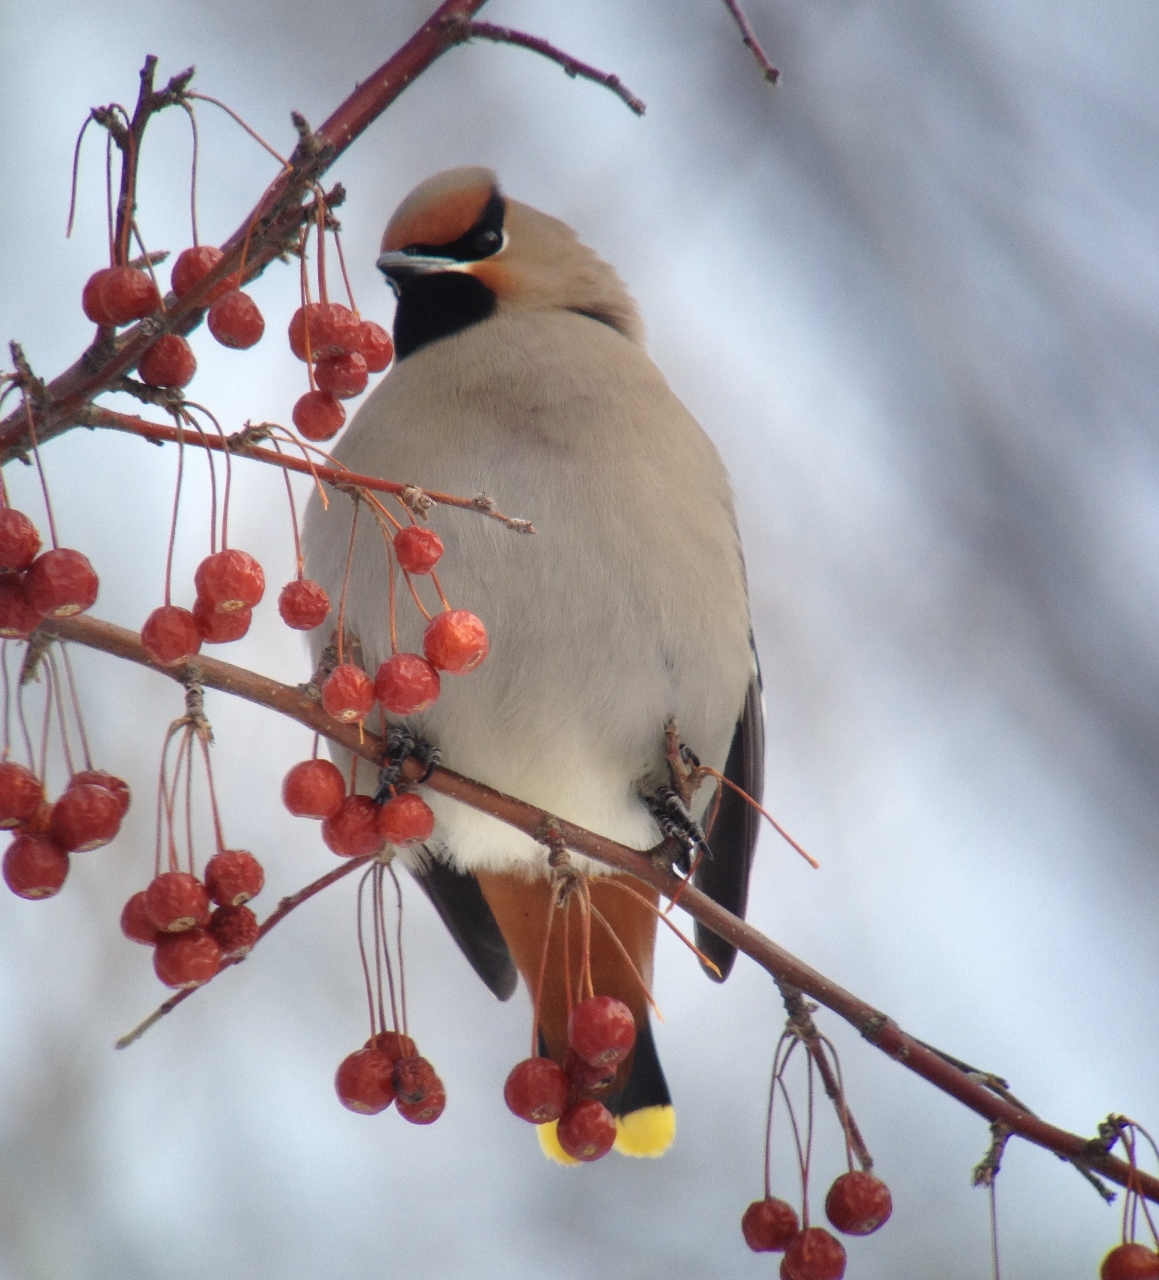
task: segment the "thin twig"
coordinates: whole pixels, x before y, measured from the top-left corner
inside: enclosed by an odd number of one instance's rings
[[[741,8],[738,0],[722,0],[741,32],[743,43],[752,53],[760,66],[766,79],[775,85],[780,78],[780,72],[771,62],[761,46],[747,17]]]

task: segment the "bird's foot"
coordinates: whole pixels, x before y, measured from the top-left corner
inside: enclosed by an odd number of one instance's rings
[[[701,848],[708,852],[705,834],[676,789],[670,786],[663,786],[651,794],[641,797],[651,813],[665,839],[676,842],[679,848],[671,860],[672,865],[686,875],[690,872],[694,854]]]
[[[379,785],[374,797],[376,803],[384,803],[398,783],[406,760],[413,756],[424,766],[424,773],[419,782],[425,782],[440,762],[441,756],[439,749],[400,726],[389,726],[383,758],[379,773]]]

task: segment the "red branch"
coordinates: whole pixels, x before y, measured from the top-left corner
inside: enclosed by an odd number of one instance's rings
[[[738,0],[724,0],[724,4],[732,16],[741,33],[743,42],[752,53],[760,66],[766,79],[771,83],[777,83],[780,77],[780,72],[771,62],[759,42],[751,25]]]
[[[1101,1139],[1087,1139],[1049,1124],[986,1087],[977,1077],[902,1030],[893,1020],[804,963],[664,867],[663,849],[642,853],[557,818],[536,807],[440,767],[425,782],[429,788],[494,817],[539,840],[547,830],[556,831],[569,848],[651,885],[670,899],[679,894],[679,905],[691,916],[753,959],[781,984],[796,988],[846,1020],[876,1047],[986,1119],[1078,1165],[1159,1203],[1159,1180],[1110,1155]],[[148,657],[136,633],[94,618],[80,616],[43,623],[43,631],[151,668],[179,682],[196,677],[204,686],[218,689],[287,715],[374,763],[382,761],[382,742],[364,729],[332,720],[320,707],[316,691],[306,687],[293,688],[247,670],[202,655],[174,667],[161,667]],[[425,767],[412,758],[404,765],[403,779],[418,783]]]

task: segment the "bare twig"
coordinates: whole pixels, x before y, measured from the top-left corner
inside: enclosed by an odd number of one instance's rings
[[[761,68],[766,79],[771,83],[777,83],[780,77],[780,72],[771,62],[761,46],[749,21],[739,4],[739,0],[722,0],[741,32],[743,43],[753,54]]]

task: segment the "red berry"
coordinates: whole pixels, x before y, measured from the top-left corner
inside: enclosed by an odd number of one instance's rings
[[[264,871],[259,861],[246,850],[224,850],[212,856],[205,866],[204,877],[205,887],[213,901],[222,906],[239,906],[256,896],[264,886]]]
[[[504,1099],[509,1109],[520,1118],[533,1124],[543,1124],[560,1118],[567,1105],[570,1089],[570,1080],[563,1068],[549,1057],[535,1057],[521,1061],[509,1073],[504,1088]]]
[[[132,941],[145,945],[154,946],[164,936],[156,927],[148,915],[145,905],[145,891],[139,891],[130,897],[123,908],[120,919],[121,930],[125,937]]]
[[[108,844],[116,835],[121,825],[121,809],[119,799],[104,786],[73,781],[52,807],[49,829],[50,838],[62,848],[69,851],[87,851]]]
[[[583,1093],[591,1093],[606,1090],[614,1080],[617,1069],[616,1064],[606,1065],[597,1065],[589,1063],[578,1055],[574,1049],[567,1048],[562,1065],[575,1091]]]
[[[1138,1243],[1124,1243],[1111,1250],[1103,1259],[1100,1269],[1100,1280],[1153,1280],[1159,1276],[1159,1252],[1153,1251]]]
[[[773,1196],[750,1203],[742,1218],[742,1231],[748,1247],[755,1252],[783,1252],[799,1230],[797,1212],[786,1202]]]
[[[141,630],[141,641],[150,658],[162,665],[174,665],[186,657],[195,655],[201,647],[202,637],[193,614],[188,610],[173,605],[163,605],[154,610],[149,616]]]
[[[345,723],[361,722],[373,707],[375,702],[374,685],[366,673],[352,664],[344,663],[335,667],[323,685],[321,693],[322,706],[329,715]]]
[[[256,606],[262,599],[265,588],[264,573],[260,564],[251,554],[235,549],[227,549],[208,556],[199,565],[195,574],[195,584],[197,595],[219,612],[231,612]]]
[[[616,1120],[602,1103],[593,1099],[581,1099],[566,1109],[558,1122],[557,1137],[561,1147],[571,1158],[584,1162],[594,1161],[605,1156],[612,1147],[616,1137]]]
[[[45,798],[31,817],[19,826],[19,833],[48,837],[53,805]]]
[[[177,298],[183,298],[202,279],[220,263],[224,254],[217,246],[199,245],[184,250],[177,256],[171,275],[171,287]],[[235,277],[231,274],[214,286],[202,300],[205,305],[209,305],[235,288]]]
[[[417,1056],[417,1048],[415,1042],[412,1038],[397,1031],[384,1031],[376,1034],[367,1041],[365,1047],[380,1049],[391,1058],[392,1064],[402,1058]]]
[[[197,362],[190,345],[184,337],[170,334],[161,337],[144,354],[138,364],[138,372],[142,380],[148,385],[161,388],[180,388],[186,386],[196,374]]]
[[[0,574],[0,637],[12,639],[26,639],[41,622],[41,616],[28,602],[26,586],[26,574]]]
[[[258,939],[260,927],[256,917],[251,909],[243,905],[227,905],[216,907],[210,918],[209,931],[221,949],[223,959],[239,959],[248,954]]]
[[[308,323],[309,356],[314,362],[344,355],[360,350],[361,336],[359,322],[350,309],[340,304],[330,303],[315,303],[304,309],[300,307],[291,320],[289,333],[291,349],[300,359],[307,360],[307,341],[306,328]]]
[[[423,640],[424,653],[434,667],[457,675],[466,674],[479,666],[488,654],[489,644],[485,628],[481,620],[467,610],[454,610],[437,614],[426,627]]]
[[[284,622],[293,629],[312,630],[324,622],[330,611],[330,600],[324,588],[316,582],[306,579],[294,579],[283,588],[278,598],[278,611]]]
[[[158,978],[168,987],[181,989],[203,985],[216,975],[221,965],[222,953],[219,944],[211,934],[202,928],[192,928],[177,934],[165,934],[157,943],[154,954],[154,969]]]
[[[346,797],[337,811],[325,819],[322,826],[322,837],[327,846],[338,856],[361,857],[378,853],[383,846],[383,839],[377,828],[378,807],[369,797],[359,794],[354,794]]]
[[[150,275],[146,271],[125,267],[110,267],[97,271],[86,283],[82,296],[82,307],[87,317],[96,324],[107,326],[122,325],[149,315],[160,305],[160,294]]]
[[[13,570],[22,571],[28,567],[40,549],[41,543],[40,535],[30,519],[20,511],[6,506],[0,509],[0,570],[9,571]]]
[[[46,551],[35,559],[27,571],[25,586],[28,603],[43,617],[67,617],[87,610],[97,599],[99,581],[88,559],[79,551],[63,548]]]
[[[317,350],[316,331],[319,314],[323,308],[321,303],[312,303],[297,309],[291,318],[288,330],[289,345],[293,354],[301,360],[316,359],[318,354]]]
[[[401,529],[394,535],[393,544],[399,565],[405,572],[416,575],[428,574],[444,553],[444,544],[436,532],[424,526],[411,525]]]
[[[263,317],[257,305],[249,295],[235,290],[218,299],[210,308],[207,315],[207,325],[214,338],[224,346],[235,349],[248,349],[257,343],[263,335],[265,326]]]
[[[208,601],[201,597],[197,597],[192,612],[203,642],[207,644],[221,644],[235,641],[241,638],[248,632],[252,619],[252,609],[248,607],[228,611],[218,610]]]
[[[395,1061],[393,1068],[393,1082],[394,1090],[399,1100],[410,1105],[416,1105],[424,1101],[432,1089],[440,1082],[431,1063],[425,1058],[416,1055],[403,1057]]]
[[[203,884],[190,873],[169,871],[158,875],[144,891],[146,912],[157,928],[164,933],[182,932],[208,923],[211,909],[209,896]]]
[[[843,1233],[860,1236],[873,1233],[889,1219],[892,1211],[892,1200],[888,1186],[871,1172],[853,1171],[839,1176],[831,1186],[825,1201],[826,1216],[833,1226]]]
[[[120,815],[123,819],[129,808],[131,801],[131,792],[127,783],[122,779],[103,770],[83,770],[74,774],[70,781],[70,787],[82,783],[91,784],[103,787],[114,795],[118,803]]]
[[[395,1098],[392,1076],[394,1063],[387,1053],[373,1047],[366,1047],[350,1054],[340,1063],[335,1075],[335,1088],[340,1101],[350,1110],[367,1115],[376,1114],[388,1108]]]
[[[349,353],[344,355],[334,356],[316,362],[314,370],[315,381],[318,389],[340,400],[355,397],[366,389],[368,378],[366,362],[358,353]]]
[[[611,996],[596,996],[584,1000],[575,1005],[568,1020],[568,1044],[583,1060],[594,1066],[613,1067],[625,1059],[634,1047],[636,1032],[634,1016],[626,1004]]]
[[[344,408],[335,397],[321,390],[313,390],[305,393],[297,400],[292,411],[292,419],[303,438],[315,442],[322,442],[332,439],[345,423],[346,413]]]
[[[30,821],[36,814],[44,797],[43,785],[29,769],[13,761],[0,762],[0,828],[12,828]]]
[[[47,837],[28,834],[19,834],[4,853],[2,868],[5,881],[12,892],[26,899],[38,899],[54,896],[61,888],[69,870],[69,855]]]
[[[368,372],[377,373],[386,369],[394,355],[394,347],[390,335],[378,323],[363,319],[359,325],[359,336],[357,350],[363,357],[366,362]]]
[[[846,1252],[841,1243],[824,1228],[810,1227],[799,1232],[788,1245],[782,1265],[782,1270],[789,1280],[842,1280],[846,1265]]]
[[[435,822],[434,814],[426,803],[416,794],[409,792],[397,795],[385,803],[379,811],[377,823],[379,832],[388,845],[403,847],[425,841],[432,835]]]
[[[404,1119],[413,1124],[426,1125],[435,1122],[444,1111],[446,1103],[445,1089],[441,1081],[436,1076],[434,1084],[427,1092],[423,1100],[418,1103],[408,1103],[399,1098],[396,1103],[397,1110]]]
[[[441,684],[438,672],[427,660],[414,653],[397,653],[379,666],[374,682],[375,696],[388,712],[402,716],[408,716],[428,709],[438,699]]]
[[[298,763],[289,770],[283,781],[282,796],[286,808],[296,816],[320,819],[328,818],[337,812],[346,797],[345,783],[341,773],[332,762],[322,759],[312,759]]]

